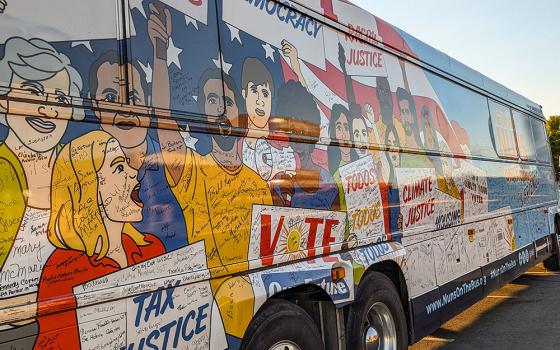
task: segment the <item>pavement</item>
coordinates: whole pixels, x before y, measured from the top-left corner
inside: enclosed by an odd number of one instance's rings
[[[432,334],[416,344],[409,347],[409,350],[428,350],[443,349],[447,350],[470,349],[482,350],[487,349],[497,350],[538,349],[560,349],[560,273],[546,271],[542,265],[536,266],[520,277],[477,303],[459,315],[449,321]]]

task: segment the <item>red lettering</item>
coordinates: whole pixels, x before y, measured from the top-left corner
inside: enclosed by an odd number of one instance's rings
[[[323,219],[319,218],[306,218],[304,222],[310,225],[309,230],[309,234],[308,238],[307,247],[309,251],[308,256],[313,257],[311,256],[315,256],[315,243],[317,232],[318,226],[323,223]]]
[[[340,223],[338,220],[327,219],[325,222],[325,227],[322,244],[324,248],[323,252],[324,254],[328,254],[332,251],[331,250],[330,244],[335,242],[335,238],[333,237],[332,236],[332,228]]]
[[[410,208],[409,209],[407,222],[405,223],[405,227],[411,226],[418,222],[422,221],[425,218],[429,217],[433,215],[435,211],[435,198],[432,198],[427,201],[419,204]]]
[[[273,241],[271,235],[271,215],[263,214],[261,217],[261,234],[260,251],[260,255],[262,262],[264,266],[268,266],[272,265],[273,261],[273,254],[279,239],[280,233],[283,226],[284,216],[281,216],[279,223],[276,228]]]

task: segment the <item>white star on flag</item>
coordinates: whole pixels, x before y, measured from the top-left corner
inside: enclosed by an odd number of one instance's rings
[[[230,41],[233,42],[236,40],[242,45],[243,44],[240,37],[240,30],[237,28],[227,23],[226,24],[230,32]]]
[[[144,72],[146,76],[146,81],[149,85],[152,81],[153,71],[151,66],[149,62],[145,65],[140,61],[139,60],[137,61],[141,68]]]
[[[195,30],[199,30],[198,25],[198,21],[186,15],[185,16],[185,20],[187,28],[191,23],[195,28],[197,29]]]
[[[76,42],[72,42],[71,47],[74,48],[78,46],[83,46],[91,52],[93,53],[93,48],[92,50],[91,43],[88,41],[74,41]]]
[[[262,46],[265,51],[266,58],[269,58],[273,61],[271,62],[275,62],[274,55],[275,49],[267,43],[266,43],[262,45]]]
[[[180,133],[183,138],[184,141],[186,146],[191,149],[194,150],[196,150],[196,144],[198,141],[198,139],[194,137],[187,131],[181,131]]]
[[[147,18],[142,2],[142,0],[129,0],[130,11],[133,12],[131,11],[135,8],[142,14],[144,18]]]
[[[175,64],[179,69],[181,69],[181,65],[179,60],[179,56],[183,51],[183,49],[177,48],[174,43],[172,38],[169,38],[169,42],[167,50],[167,64],[170,68],[171,64]]]
[[[232,68],[232,64],[228,63],[224,60],[223,54],[219,54],[221,55],[216,59],[213,59],[213,61],[216,67],[219,68],[221,67],[223,71],[227,74],[229,74],[230,69]]]

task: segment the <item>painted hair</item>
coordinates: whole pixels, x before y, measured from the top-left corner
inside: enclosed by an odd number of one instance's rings
[[[431,132],[434,137],[436,143],[436,147],[439,148],[438,137],[432,114],[430,110],[427,106],[423,106],[421,113],[421,127],[424,133],[424,146],[427,147],[426,142],[426,133],[427,131]],[[429,122],[429,131],[427,128],[426,122]]]
[[[216,68],[205,70],[200,79],[198,86],[198,94],[197,103],[199,112],[205,115],[205,118],[209,118],[206,116],[205,109],[206,97],[204,91],[205,86],[209,80],[218,80],[223,82],[227,88],[233,92],[234,96],[234,101],[238,108],[240,127],[243,131],[242,135],[236,135],[239,136],[246,136],[248,128],[249,122],[248,116],[245,111],[245,106],[241,95],[232,77],[221,70],[221,69]],[[200,128],[195,126],[192,130],[202,132],[207,131],[205,127]]]
[[[266,83],[268,86],[272,95],[274,96],[274,82],[271,74],[262,61],[257,58],[251,57],[246,58],[243,64],[242,77],[242,88],[247,89],[249,82],[251,82],[256,85],[262,85]]]
[[[308,136],[312,137],[316,143],[319,139],[319,137],[321,122],[321,115],[313,96],[300,82],[291,80],[282,85],[278,92],[277,101],[277,105],[276,116],[291,120],[297,120],[305,123],[311,130],[309,130]],[[316,135],[309,134],[312,131],[317,131]]]
[[[52,45],[45,41],[37,38],[28,40],[19,37],[9,38],[5,45],[5,52],[4,56],[0,61],[0,84],[4,84],[8,85],[11,81],[14,74],[25,80],[44,81],[50,79],[58,73],[62,71],[66,71],[69,77],[70,83],[69,90],[70,96],[80,97],[82,90],[82,79],[79,73],[71,64],[69,58],[65,55],[57,51]],[[85,116],[84,111],[80,108],[73,109],[73,120],[82,120]],[[0,95],[6,95],[10,93],[12,87],[0,86]],[[0,113],[0,123],[6,124],[5,113]]]
[[[390,134],[393,134],[397,145],[400,147],[401,144],[398,133],[394,125],[389,125],[386,130],[384,138],[384,144],[387,146],[389,143],[389,138]],[[394,167],[390,158],[393,151],[386,151],[385,154],[389,167],[389,183],[392,184],[396,183],[396,175]]]
[[[331,117],[329,122],[329,126],[328,130],[331,141],[336,140],[336,124],[342,115],[346,116],[349,127],[350,129],[352,120],[350,116],[350,111],[344,106],[340,104],[335,104],[332,108],[331,113]],[[342,158],[340,150],[341,145],[332,145],[328,147],[328,152],[329,170],[334,174],[338,169]],[[350,134],[350,140],[345,140],[348,141],[353,140]]]
[[[114,50],[110,50],[100,55],[91,65],[89,73],[89,87],[90,93],[95,100],[95,98],[99,85],[98,73],[99,69],[102,65],[106,63],[110,65],[116,64],[118,66],[122,64],[119,54]],[[140,77],[140,83],[144,92],[144,99],[146,102],[149,95],[148,84],[146,78],[146,74],[137,62],[136,60],[132,60],[129,64],[139,73]]]
[[[95,254],[97,245],[101,244],[97,259],[101,259],[106,256],[109,246],[109,237],[101,213],[98,191],[98,180],[97,173],[101,168],[105,159],[107,145],[114,139],[111,135],[103,131],[93,131],[75,139],[65,146],[56,160],[53,171],[51,189],[51,213],[48,228],[48,239],[56,247],[63,249],[70,249],[84,252],[90,257]],[[138,245],[148,245],[142,234],[131,227],[124,226],[128,228],[126,232]]]

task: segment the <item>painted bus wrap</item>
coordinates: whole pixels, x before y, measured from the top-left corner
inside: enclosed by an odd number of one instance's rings
[[[417,341],[455,314],[555,253],[558,197],[542,113],[536,104],[512,93],[501,93],[502,87],[347,1],[178,0],[0,0],[0,348],[35,349],[240,349],[254,318],[274,299],[313,294],[342,314],[356,300],[362,278],[372,271],[387,273],[395,284],[407,317],[410,342]]]

